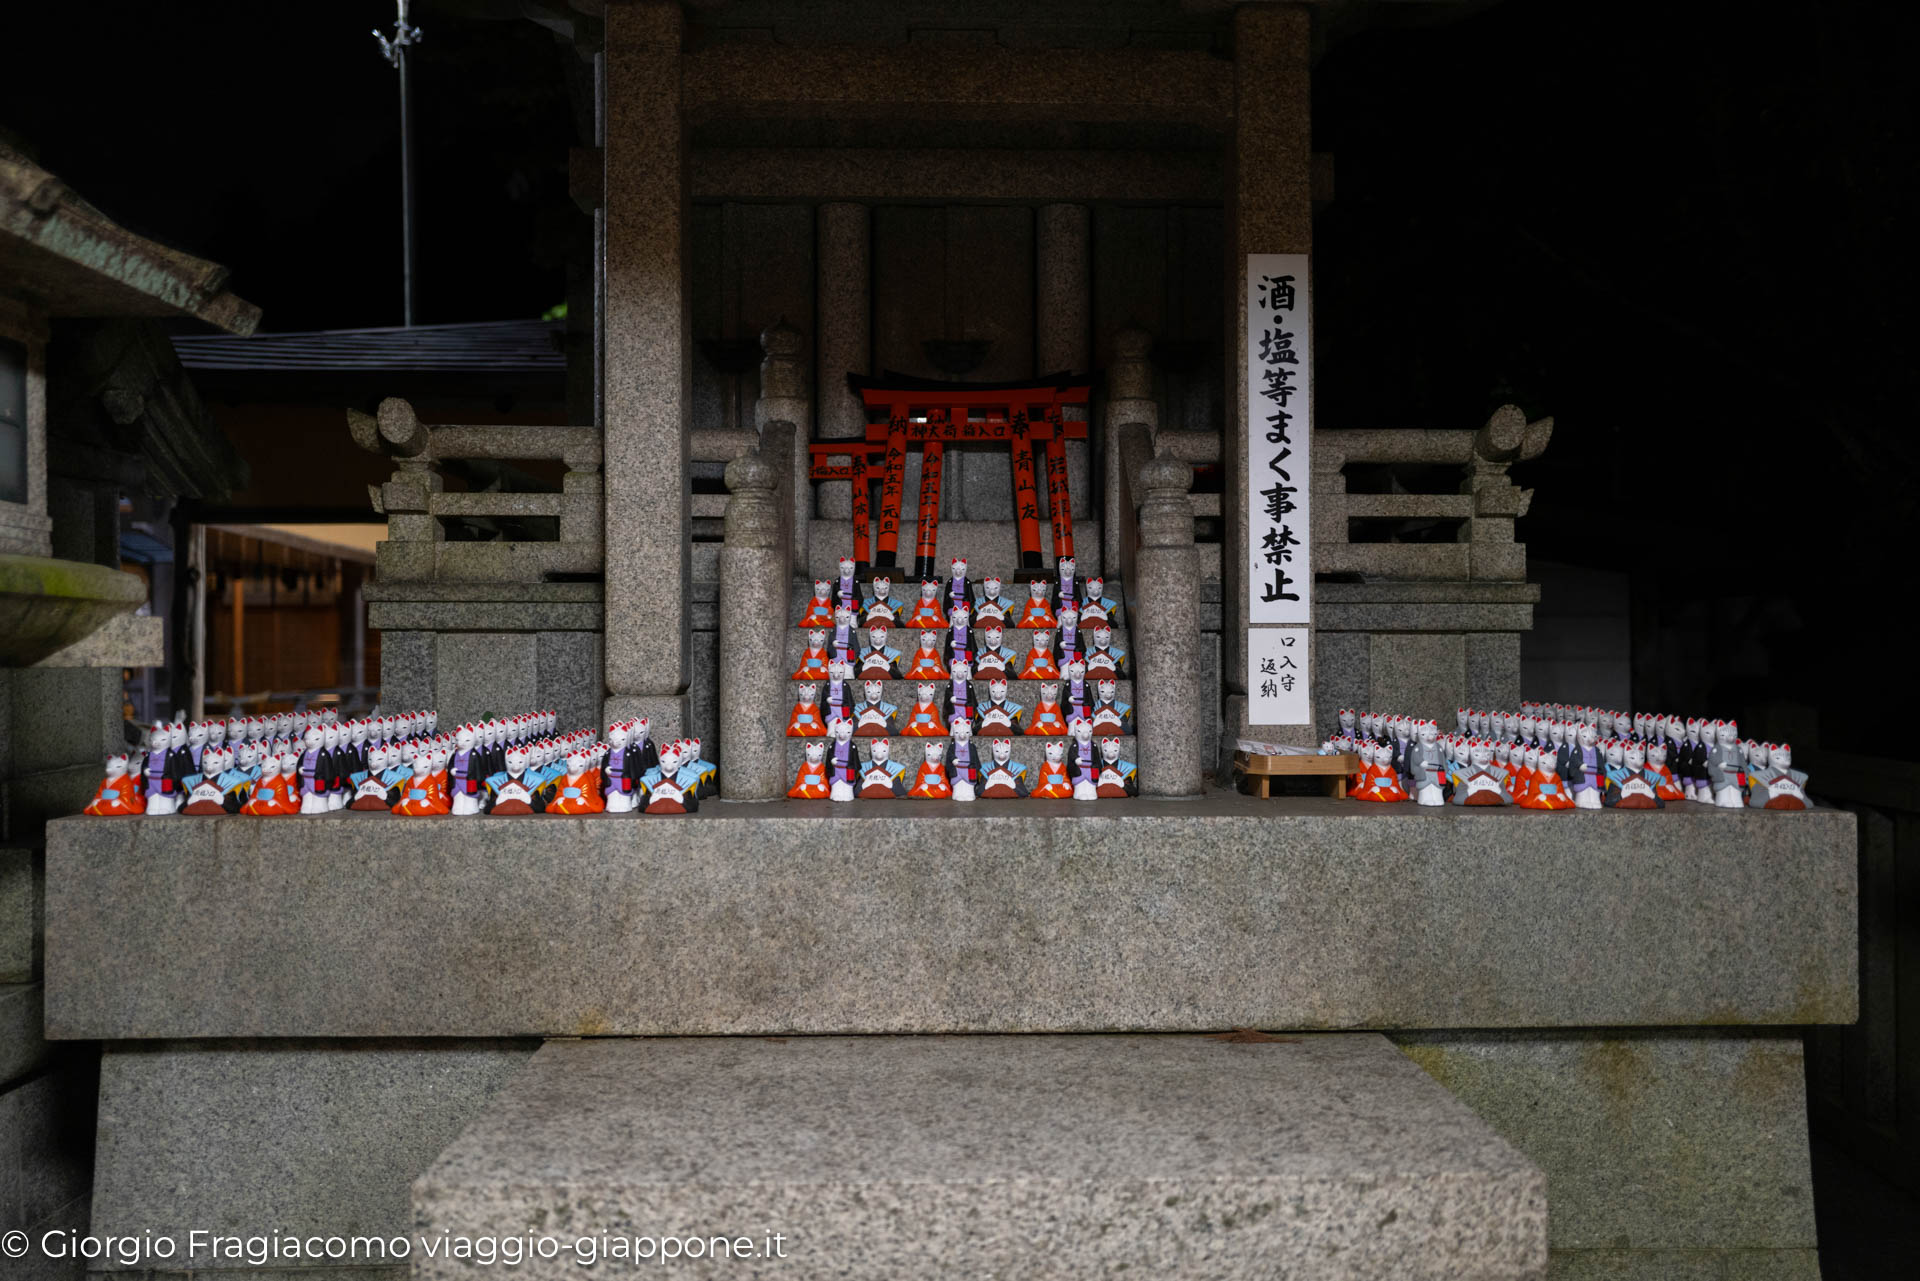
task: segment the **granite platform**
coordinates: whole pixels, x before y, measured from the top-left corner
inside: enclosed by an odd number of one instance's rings
[[[708,803],[697,815],[406,819],[375,813],[276,819],[63,819],[48,827],[45,1019],[50,1038],[519,1036],[1290,1029],[1810,1025],[1856,1018],[1854,817],[1844,811],[1730,811],[1684,804],[1659,812],[1428,809],[1306,797],[1269,800],[1216,792],[1192,800]]]
[[[556,1233],[568,1250],[514,1269],[527,1278],[579,1276],[577,1241],[606,1253],[614,1236],[660,1254],[662,1237],[676,1239],[679,1275],[842,1279],[920,1277],[1394,1278],[1536,1278],[1546,1273],[1546,1176],[1378,1035],[1350,1033],[1241,1044],[1198,1036],[716,1039],[548,1042],[412,1186],[416,1233],[423,1239]],[[472,1276],[469,1261],[415,1256],[419,1281]]]

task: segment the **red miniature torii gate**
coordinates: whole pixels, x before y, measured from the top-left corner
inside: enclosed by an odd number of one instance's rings
[[[868,423],[865,438],[810,442],[811,478],[850,480],[857,567],[896,568],[906,450],[917,444],[923,453],[916,543],[915,577],[934,578],[944,450],[948,443],[990,441],[1006,443],[1011,451],[1021,569],[1042,569],[1034,447],[1036,441],[1044,447],[1055,558],[1073,555],[1072,515],[1064,441],[1087,438],[1087,421],[1066,419],[1063,406],[1088,404],[1091,379],[1059,375],[1013,384],[947,383],[892,375],[879,379],[849,374],[849,384],[871,412],[882,411],[886,419]],[[883,483],[877,549],[870,549],[869,485],[877,463]],[[825,460],[836,455],[850,457],[850,464],[834,464]]]

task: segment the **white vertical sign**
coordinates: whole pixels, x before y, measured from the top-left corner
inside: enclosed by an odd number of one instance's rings
[[[1248,426],[1246,472],[1248,623],[1310,625],[1312,580],[1309,513],[1312,367],[1309,340],[1309,260],[1306,254],[1249,254],[1246,269],[1246,398]]]
[[[1304,627],[1268,627],[1249,629],[1248,720],[1249,725],[1295,725],[1311,723],[1310,684],[1307,678],[1311,629]]]
[[[1246,260],[1246,368],[1247,452],[1245,457],[1247,530],[1248,722],[1255,725],[1296,725],[1312,723],[1308,653],[1312,611],[1312,568],[1310,511],[1311,382],[1309,257],[1304,254],[1249,254]]]

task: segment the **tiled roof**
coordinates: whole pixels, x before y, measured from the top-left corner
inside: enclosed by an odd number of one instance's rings
[[[183,365],[191,371],[226,370],[263,371],[368,370],[459,371],[502,373],[564,373],[566,362],[561,343],[564,322],[528,319],[474,323],[256,334],[244,338],[215,335],[176,336],[172,341]]]

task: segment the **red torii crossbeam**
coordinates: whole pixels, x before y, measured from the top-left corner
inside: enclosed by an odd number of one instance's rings
[[[1034,446],[1044,449],[1055,559],[1073,555],[1072,508],[1064,441],[1087,438],[1086,420],[1065,418],[1064,406],[1088,404],[1092,379],[1061,374],[1012,384],[948,383],[889,374],[878,378],[849,374],[849,384],[877,420],[868,422],[865,438],[810,442],[812,479],[850,479],[853,491],[854,557],[860,568],[896,568],[906,452],[917,445],[923,454],[915,551],[915,577],[936,578],[937,540],[945,446],[950,443],[1002,442],[1010,448],[1022,570],[1042,569]],[[870,548],[869,484],[877,466],[883,483],[876,548]],[[850,463],[831,464],[833,457],[849,458]]]

